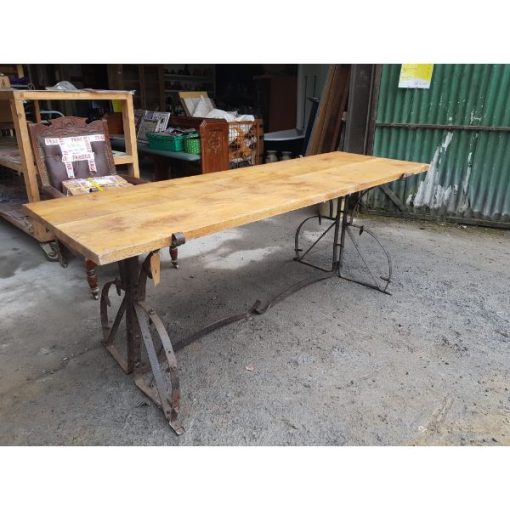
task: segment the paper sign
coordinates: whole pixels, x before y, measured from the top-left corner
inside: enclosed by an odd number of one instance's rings
[[[415,88],[426,89],[430,88],[431,81],[433,72],[434,64],[402,64],[399,81],[399,88]]]
[[[62,153],[62,161],[65,165],[68,178],[75,178],[72,162],[76,161],[87,161],[90,173],[97,173],[95,162],[94,152],[92,151],[91,142],[104,141],[105,139],[104,134],[95,134],[93,135],[79,136],[75,137],[47,138],[45,140],[45,145],[59,145]]]

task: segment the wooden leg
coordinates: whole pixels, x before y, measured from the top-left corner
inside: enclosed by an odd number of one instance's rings
[[[151,158],[154,163],[155,169],[155,176],[154,180],[157,181],[167,180],[173,178],[174,176],[173,172],[172,165],[168,157],[161,156],[157,155],[151,155]]]
[[[93,299],[97,300],[99,296],[99,292],[97,276],[96,271],[96,264],[92,261],[86,259],[85,264],[87,279],[91,292]]]

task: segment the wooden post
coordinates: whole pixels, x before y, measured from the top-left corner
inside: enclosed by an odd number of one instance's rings
[[[34,114],[36,123],[40,123],[42,120],[40,110],[40,106],[39,101],[35,100],[37,101],[33,101],[34,109]]]
[[[17,98],[15,94],[12,94],[9,100],[10,104],[12,118],[21,159],[21,163],[23,170],[23,174],[27,195],[29,202],[36,202],[40,200],[36,170],[32,154],[24,107],[22,99]],[[39,222],[33,220],[33,231],[34,235],[38,240],[42,240],[48,237],[44,228]]]
[[[136,134],[134,122],[134,115],[133,98],[132,94],[129,94],[126,99],[122,99],[122,110],[123,128],[125,140],[126,152],[132,159],[132,163],[128,164],[128,171],[130,176],[139,178],[139,169],[137,145]]]
[[[18,146],[20,153],[21,161],[26,187],[27,194],[29,202],[35,202],[40,200],[39,192],[37,183],[36,170],[30,147],[30,141],[25,114],[24,108],[22,100],[17,99],[15,95],[11,95],[10,101],[11,113],[15,131]]]

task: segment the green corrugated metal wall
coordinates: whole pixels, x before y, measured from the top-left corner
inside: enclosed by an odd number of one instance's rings
[[[401,124],[510,127],[510,65],[497,65],[489,64],[473,65],[455,64],[435,65],[430,89],[399,89],[398,84],[401,65],[383,65],[377,108],[373,154],[379,156],[431,163],[427,174],[392,184],[391,188],[401,201],[408,206],[411,213],[458,219],[466,218],[510,224],[510,131],[491,131],[458,129],[389,127],[380,124]],[[367,197],[367,206],[378,209],[396,210],[394,204],[379,190],[375,190]]]

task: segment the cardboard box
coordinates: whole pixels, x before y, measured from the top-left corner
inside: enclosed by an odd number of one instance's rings
[[[110,175],[112,176],[90,177],[86,179],[70,179],[62,182],[63,193],[68,196],[85,194],[92,192],[100,192],[122,187],[127,187],[132,185],[118,175]]]
[[[0,75],[0,89],[6,89],[10,88],[10,82],[9,77],[4,75]]]

